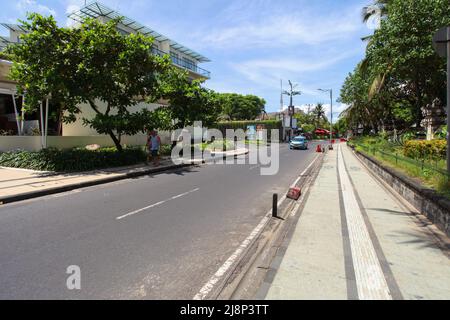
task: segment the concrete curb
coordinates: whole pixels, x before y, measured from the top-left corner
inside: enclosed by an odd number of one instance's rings
[[[82,182],[71,184],[64,186],[56,187],[37,191],[22,193],[10,196],[0,197],[0,205],[9,203],[16,202],[39,197],[70,191],[76,189],[109,183],[126,179],[142,176],[149,174],[156,173],[178,169],[193,166],[190,164],[180,164],[178,165],[172,165],[164,167],[158,168],[150,168],[150,169],[137,172],[132,172],[118,175],[113,177],[109,177],[103,178],[97,180]]]
[[[0,205],[35,198],[70,191],[76,189],[99,185],[146,175],[179,169],[180,169],[206,163],[209,162],[202,159],[197,161],[186,161],[186,163],[170,165],[164,167],[150,168],[146,170],[121,174],[116,176],[103,178],[91,181],[81,182],[37,191],[22,193],[10,196],[0,197]],[[249,154],[248,148],[245,152],[227,155],[223,155],[223,159],[240,155]]]

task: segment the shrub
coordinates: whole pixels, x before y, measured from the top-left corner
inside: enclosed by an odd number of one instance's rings
[[[409,141],[414,140],[416,137],[416,133],[411,132],[407,132],[403,134],[402,134],[400,138],[400,142],[403,146],[404,145]]]
[[[403,150],[403,154],[407,157],[415,159],[426,160],[424,159],[431,160],[436,160],[445,159],[446,155],[446,140],[434,140],[430,141],[420,140],[410,140],[404,143]]]
[[[66,172],[85,171],[104,168],[131,165],[146,161],[146,153],[140,148],[131,148],[125,149],[119,153],[115,147],[110,148],[103,148],[93,151],[82,148],[76,148],[68,150],[61,150],[53,148],[44,149],[37,152],[21,151],[8,152],[0,154],[0,166],[12,167],[46,171]]]
[[[172,146],[167,144],[163,145],[161,145],[160,151],[160,155],[163,156],[170,156],[172,151]]]

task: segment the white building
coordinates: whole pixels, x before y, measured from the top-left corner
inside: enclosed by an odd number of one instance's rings
[[[15,96],[15,83],[8,78],[11,62],[0,59],[0,152],[18,148],[36,150],[43,146],[67,147],[80,146],[93,143],[97,143],[103,146],[114,145],[108,136],[100,136],[92,129],[83,125],[82,118],[94,117],[94,112],[89,105],[80,105],[81,112],[76,122],[69,124],[58,123],[49,118],[47,128],[45,125],[46,119],[45,102],[42,109],[42,117],[39,111],[32,114],[25,114],[22,122],[17,119],[21,114],[22,97]],[[193,79],[210,79],[210,72],[200,67],[200,63],[211,61],[202,55],[170,39],[150,28],[113,10],[98,2],[90,2],[77,11],[71,13],[67,16],[75,21],[75,25],[83,19],[89,17],[105,22],[118,17],[123,17],[122,21],[118,26],[119,31],[124,34],[137,33],[152,36],[154,40],[153,53],[159,55],[170,55],[173,65],[188,71],[189,77]],[[20,42],[20,34],[24,33],[20,26],[15,24],[1,23],[9,32],[9,37],[0,36],[0,52],[8,45]],[[145,136],[139,135],[132,137],[123,137],[123,143],[128,144],[144,144]],[[163,100],[158,104],[141,103],[132,108],[137,111],[142,108],[152,109],[165,104]],[[40,130],[46,127],[48,132],[48,138],[44,137],[46,130]],[[13,133],[14,136],[5,136],[6,132]],[[49,106],[50,114],[53,107],[50,102]],[[35,134],[39,134],[43,136],[31,136]]]

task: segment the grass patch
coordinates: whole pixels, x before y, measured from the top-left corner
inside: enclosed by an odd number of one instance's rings
[[[415,180],[427,187],[435,190],[446,197],[450,198],[450,181],[446,171],[446,161],[442,159],[414,159],[403,156],[404,146],[387,141],[379,141],[382,139],[370,138],[361,138],[363,139],[352,140],[349,144],[354,146],[356,150],[375,158],[385,165],[415,179]]]

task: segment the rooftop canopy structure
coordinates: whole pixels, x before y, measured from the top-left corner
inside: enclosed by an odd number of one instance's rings
[[[156,40],[161,42],[166,41],[170,41],[170,47],[191,57],[200,62],[210,62],[210,60],[204,56],[184,46],[149,28],[132,19],[127,17],[104,5],[98,2],[94,1],[87,4],[80,9],[69,14],[68,17],[79,22],[86,18],[93,18],[104,17],[111,19],[122,17],[122,24],[137,33],[138,32],[145,35],[152,36]]]

